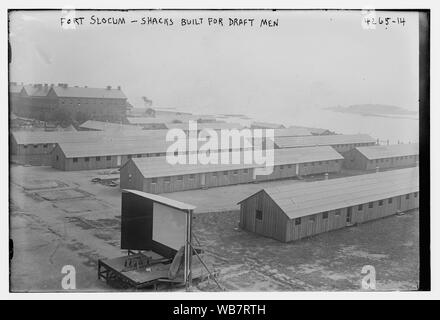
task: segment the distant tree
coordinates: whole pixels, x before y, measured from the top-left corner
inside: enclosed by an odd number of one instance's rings
[[[142,96],[142,100],[143,100],[145,106],[148,107],[152,106],[153,102],[153,101],[144,96]]]
[[[147,111],[146,109],[145,114],[151,117],[155,117],[155,110],[151,108],[147,108]]]

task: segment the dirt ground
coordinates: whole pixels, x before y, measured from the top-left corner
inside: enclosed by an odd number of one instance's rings
[[[194,222],[196,236],[207,253],[208,262],[219,275],[219,281],[225,290],[258,291],[301,290],[361,290],[362,268],[365,264],[375,266],[378,290],[417,290],[418,268],[418,212],[392,217],[286,244],[246,232],[238,228],[237,201],[267,185],[280,185],[288,181],[280,181],[165,194],[171,198],[195,204],[198,208]],[[10,173],[10,236],[14,241],[14,257],[11,263],[11,291],[63,291],[61,285],[63,265],[73,265],[76,270],[76,289],[84,291],[114,290],[97,279],[97,260],[116,257],[127,253],[120,249],[120,189],[91,182],[92,178],[114,174],[112,170],[65,172],[46,167],[29,167],[12,165]],[[197,284],[197,290],[214,291],[220,290],[211,279]]]

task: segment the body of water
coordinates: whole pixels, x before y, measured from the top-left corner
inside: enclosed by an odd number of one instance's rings
[[[416,143],[419,139],[419,120],[415,118],[408,119],[406,118],[398,118],[374,116],[364,116],[356,114],[343,113],[322,109],[311,109],[294,115],[286,112],[279,114],[275,112],[271,114],[261,115],[252,115],[253,118],[261,121],[281,123],[287,127],[293,125],[321,128],[325,128],[337,133],[346,134],[351,134],[364,133],[368,134],[384,143],[388,140],[391,145],[399,142],[408,143]]]

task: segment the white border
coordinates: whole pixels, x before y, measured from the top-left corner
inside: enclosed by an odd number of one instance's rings
[[[431,9],[431,125],[432,129],[431,136],[433,148],[431,148],[431,163],[436,164],[439,160],[439,154],[438,137],[440,137],[439,114],[439,72],[438,58],[440,54],[439,48],[440,30],[439,16],[440,12],[439,2],[434,0],[404,1],[386,0],[376,1],[319,1],[315,0],[303,1],[255,1],[251,2],[242,0],[232,1],[177,1],[147,1],[143,0],[105,1],[82,0],[74,1],[17,1],[7,0],[1,2],[0,17],[1,32],[0,41],[2,45],[0,56],[2,63],[2,70],[0,74],[1,94],[1,117],[2,121],[1,150],[7,150],[8,146],[7,119],[8,119],[7,106],[8,69],[7,62],[7,8],[60,8],[64,6],[82,8],[137,8],[141,9],[150,8],[179,8],[183,9],[200,8],[268,8],[289,9],[334,8],[361,9],[365,7],[372,7],[378,9],[412,9],[427,8]],[[98,293],[9,293],[9,281],[8,242],[8,217],[9,213],[8,202],[8,159],[5,151],[1,161],[1,196],[0,232],[3,236],[0,242],[0,299],[148,299],[152,300],[161,299],[183,300],[188,299],[266,299],[270,300],[275,299],[440,299],[440,278],[437,270],[440,270],[440,236],[439,205],[437,200],[431,202],[431,292],[249,292],[230,292],[212,293],[202,292],[184,293],[180,292],[166,293],[112,293],[108,292]],[[431,164],[431,196],[440,194],[439,181],[439,167]]]

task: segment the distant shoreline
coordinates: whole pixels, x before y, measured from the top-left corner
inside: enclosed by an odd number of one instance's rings
[[[355,114],[363,116],[378,117],[390,118],[403,119],[418,120],[418,115],[417,111],[411,111],[400,107],[388,105],[372,104],[367,104],[363,105],[353,105],[346,107],[339,106],[324,108],[331,111],[344,113],[351,114]]]
[[[389,118],[402,119],[419,120],[418,116],[412,116],[414,117],[409,116],[394,114],[392,115],[388,114],[368,113],[363,113],[346,111],[338,110],[333,110],[329,109],[330,111],[343,113],[347,114],[351,114],[369,117],[378,117]]]

